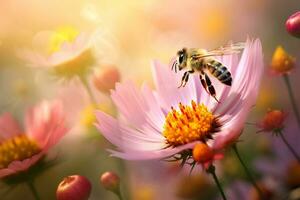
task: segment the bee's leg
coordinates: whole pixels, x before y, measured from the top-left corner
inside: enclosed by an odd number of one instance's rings
[[[209,93],[207,89],[207,85],[205,79],[204,80],[202,75],[203,74],[199,75],[200,80],[203,87],[207,93]]]
[[[205,75],[205,79],[209,92],[214,99],[219,103],[219,102],[216,97],[216,92],[214,87],[211,82],[211,81],[207,75],[206,73]]]
[[[188,76],[188,71],[184,72],[184,73],[182,77],[180,86],[177,88],[183,87],[181,86],[185,87],[183,86],[186,79],[186,76]],[[187,77],[187,79],[188,79],[188,78]],[[185,82],[185,84],[186,84],[186,83]]]
[[[189,77],[189,73],[188,71],[184,81],[183,87],[185,87],[188,81]]]

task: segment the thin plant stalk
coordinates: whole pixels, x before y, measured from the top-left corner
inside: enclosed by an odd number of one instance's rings
[[[284,135],[283,133],[282,135],[282,131],[278,131],[277,134],[278,135],[279,135],[282,140],[288,148],[289,150],[297,160],[300,164],[300,157],[297,153],[289,143],[286,139]]]
[[[91,89],[86,77],[84,76],[79,76],[81,82],[84,87],[90,98],[91,103],[96,104],[96,100]]]
[[[206,169],[207,173],[211,174],[220,192],[223,199],[223,200],[227,200],[226,196],[223,190],[220,182],[215,172],[215,167],[212,165],[211,164],[207,170]]]
[[[296,102],[294,94],[292,88],[288,74],[283,76],[284,80],[285,84],[286,84],[289,96],[292,106],[294,114],[295,114],[298,125],[300,128],[300,116]]]
[[[241,157],[240,153],[239,152],[236,144],[235,143],[232,147],[236,156],[241,164],[248,178],[252,184],[253,186],[257,191],[259,195],[263,200],[264,198],[264,194],[257,184],[250,171],[247,167],[245,163]]]
[[[124,200],[123,196],[122,196],[121,192],[116,193],[117,197],[118,195],[119,200]]]
[[[40,196],[39,196],[37,191],[32,181],[27,181],[29,182],[26,182],[29,188],[35,199],[36,200],[41,200]]]

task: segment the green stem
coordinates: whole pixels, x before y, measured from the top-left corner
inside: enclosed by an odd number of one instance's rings
[[[117,197],[118,195],[119,200],[123,200],[123,198],[121,192],[116,193]]]
[[[215,172],[215,167],[212,165],[210,165],[208,169],[207,168],[206,172],[211,174],[220,192],[223,199],[223,200],[227,200],[227,199],[221,185]]]
[[[234,151],[236,156],[244,169],[245,172],[248,178],[254,187],[257,191],[261,198],[264,199],[264,194],[257,184],[249,170],[244,162],[241,157],[236,144],[235,143],[232,147]]]
[[[292,90],[291,84],[289,78],[289,76],[288,75],[284,75],[283,77],[288,90],[289,97],[293,108],[294,113],[296,117],[297,123],[298,121],[298,125],[300,128],[300,116],[296,102],[295,97]]]
[[[91,103],[96,104],[96,98],[95,98],[91,89],[87,80],[85,76],[79,76],[80,80],[82,84],[86,90],[90,98]]]
[[[288,142],[284,136],[281,131],[278,131],[278,135],[280,136],[282,140],[288,148],[289,150],[298,161],[300,164],[300,158],[299,156],[293,148]]]
[[[40,200],[42,198],[40,198],[36,189],[32,181],[28,181],[27,184],[34,197],[36,200]]]

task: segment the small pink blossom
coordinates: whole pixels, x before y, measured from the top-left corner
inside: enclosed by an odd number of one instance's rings
[[[61,102],[55,101],[51,102],[43,101],[43,102],[27,111],[25,118],[25,129],[22,130],[19,126],[17,121],[14,119],[10,113],[6,113],[0,116],[0,157],[1,155],[0,164],[0,178],[21,172],[21,171],[25,171],[41,159],[48,151],[51,148],[66,134],[67,130],[65,123],[65,119]],[[19,159],[13,159],[12,154],[17,155]],[[9,151],[4,147],[10,146]],[[7,159],[9,159],[9,163],[7,163]]]

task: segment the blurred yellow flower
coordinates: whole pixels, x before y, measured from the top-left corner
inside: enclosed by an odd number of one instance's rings
[[[289,73],[294,67],[295,65],[295,58],[291,56],[284,50],[282,46],[278,46],[275,51],[272,58],[271,67],[273,72],[281,75]]]
[[[80,114],[80,122],[84,127],[89,128],[94,127],[94,123],[96,122],[95,111],[95,110],[99,110],[99,109],[106,113],[111,114],[109,115],[113,115],[115,114],[114,109],[111,103],[101,103],[99,104],[90,104],[88,105],[84,108],[83,109]]]
[[[132,199],[137,200],[155,200],[155,195],[154,188],[150,186],[140,186],[140,187],[136,189],[133,195],[135,197]]]
[[[272,86],[270,86],[262,85],[258,98],[256,105],[256,106],[259,110],[263,110],[263,111],[267,108],[272,107],[275,103],[278,95],[273,92],[275,88]]]

